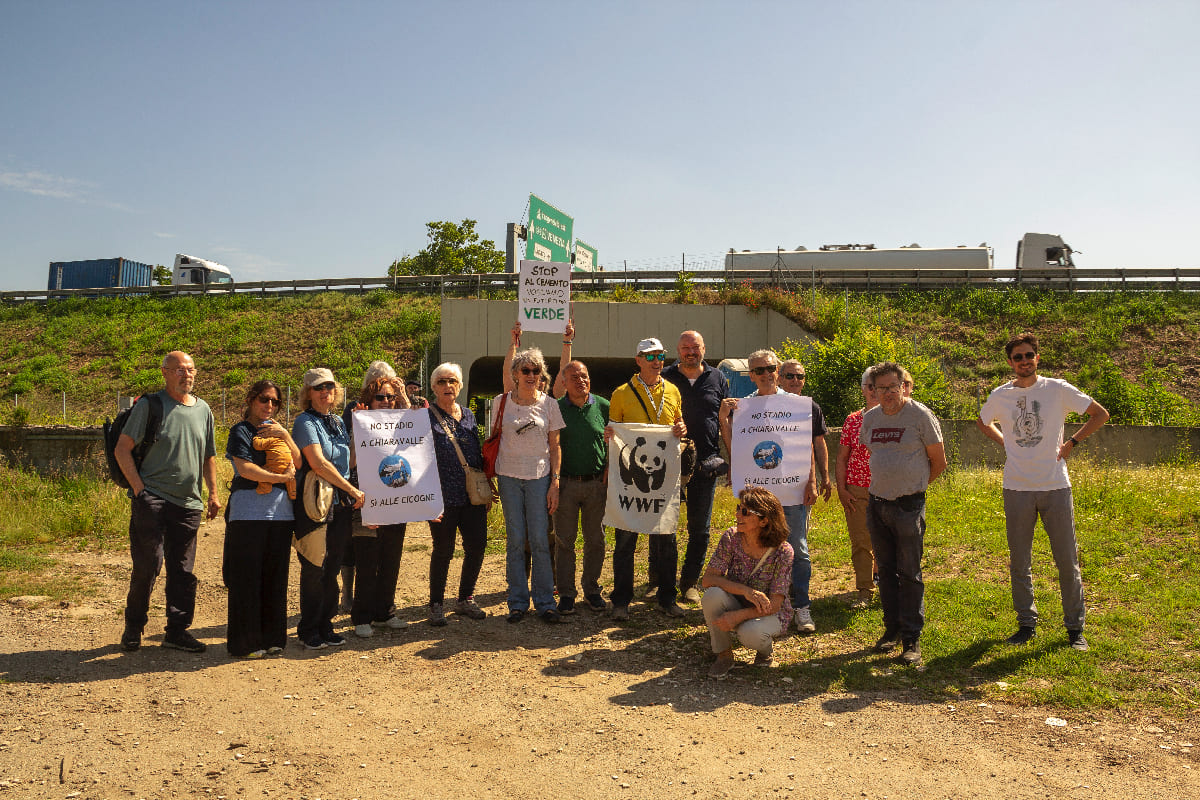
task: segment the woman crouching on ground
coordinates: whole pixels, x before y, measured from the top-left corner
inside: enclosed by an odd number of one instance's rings
[[[473,595],[483,562],[486,545],[488,505],[473,505],[467,492],[467,478],[459,456],[472,468],[483,470],[483,461],[476,421],[471,410],[457,403],[456,398],[462,387],[462,371],[459,365],[447,362],[436,367],[431,375],[432,401],[429,411],[444,507],[441,518],[429,522],[433,543],[430,565],[430,591],[429,624],[436,627],[445,626],[444,598],[450,564],[454,554],[456,533],[461,533],[464,555],[453,613],[480,621],[487,613],[476,604]]]
[[[236,473],[231,486],[223,556],[223,577],[228,594],[227,650],[232,657],[253,658],[280,653],[286,644],[288,575],[293,523],[293,504],[285,485],[294,480],[301,463],[301,451],[285,428],[273,420],[279,410],[282,396],[277,384],[263,379],[249,389],[242,421],[231,428],[226,451]],[[268,451],[263,440],[278,440],[281,454],[286,447],[288,461],[279,460],[280,472],[268,470]]]
[[[702,608],[710,635],[712,650],[717,656],[709,671],[709,677],[723,678],[734,665],[733,634],[747,647],[756,651],[755,665],[770,666],[773,661],[773,639],[785,631],[792,612],[788,598],[794,552],[787,542],[788,530],[780,501],[766,489],[746,487],[739,495],[735,527],[724,531],[702,579],[703,588]]]

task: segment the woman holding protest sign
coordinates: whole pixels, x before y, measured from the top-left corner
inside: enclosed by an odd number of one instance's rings
[[[429,412],[444,507],[441,518],[429,522],[433,543],[430,565],[430,589],[429,624],[436,627],[445,626],[444,598],[449,569],[455,548],[456,532],[461,534],[464,556],[453,613],[480,621],[488,615],[477,605],[473,597],[477,580],[483,564],[487,533],[487,513],[490,506],[491,485],[484,487],[488,502],[473,502],[468,487],[468,472],[484,469],[476,421],[471,410],[456,403],[462,384],[462,368],[452,362],[436,366],[431,376],[433,399]]]
[[[516,389],[494,398],[493,430],[500,429],[500,442],[495,467],[507,530],[506,571],[510,623],[520,622],[528,611],[531,597],[537,614],[546,623],[556,623],[562,620],[556,609],[548,535],[549,517],[557,507],[560,463],[559,432],[564,426],[558,403],[538,388],[540,380],[547,370],[542,353],[535,348],[515,353],[510,372]],[[524,553],[526,542],[532,554],[532,570],[526,571]]]
[[[281,652],[286,643],[288,574],[293,521],[293,504],[284,485],[293,480],[301,463],[301,451],[285,428],[273,420],[283,398],[278,386],[269,380],[261,380],[249,388],[242,420],[231,428],[226,451],[235,471],[229,500],[223,558],[223,579],[228,592],[227,650],[232,657],[257,658]],[[268,442],[281,442],[290,458],[282,472],[268,470]]]
[[[345,639],[333,630],[332,621],[338,602],[338,576],[352,527],[352,511],[362,506],[366,495],[349,481],[351,461],[351,439],[342,420],[334,411],[344,398],[344,389],[326,368],[315,368],[305,372],[300,399],[303,410],[293,422],[293,437],[304,456],[303,483],[299,481],[296,520],[297,549],[300,554],[300,617],[296,632],[307,649],[318,649],[345,644]],[[333,499],[326,510],[319,498],[321,492],[308,488],[309,481],[319,488],[318,477],[333,489]]]
[[[392,613],[406,528],[406,523],[401,523],[368,527],[362,524],[360,512],[355,512],[352,542],[355,563],[353,597],[351,616],[355,634],[362,638],[372,637],[375,626],[398,630],[406,628],[409,624]],[[397,377],[375,377],[364,388],[353,411],[372,410],[408,409],[409,405],[403,381]],[[351,470],[351,482],[357,486],[357,468]]]
[[[724,531],[702,579],[702,608],[709,631],[712,650],[717,656],[709,671],[709,677],[722,678],[734,667],[733,634],[745,645],[756,652],[755,665],[770,666],[773,662],[773,639],[785,632],[792,612],[788,596],[794,552],[787,541],[788,529],[781,504],[771,492],[758,487],[747,487],[740,492],[736,515],[736,526]]]

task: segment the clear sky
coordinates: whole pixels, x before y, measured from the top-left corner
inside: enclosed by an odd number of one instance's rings
[[[1080,252],[1079,266],[1200,266],[1200,2],[1177,2],[682,2],[77,2],[2,0],[0,4],[0,289],[42,289],[49,262],[118,256],[170,265],[177,251],[223,262],[243,280],[383,275],[391,261],[424,246],[426,221],[471,218],[502,248],[505,224],[521,220],[532,191],[575,217],[575,235],[597,248],[605,267],[655,269],[720,267],[723,251],[847,243],[995,246],[997,267],[1012,266],[1016,241],[1024,231],[1059,233]]]

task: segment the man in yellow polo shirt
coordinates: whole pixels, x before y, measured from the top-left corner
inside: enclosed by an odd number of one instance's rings
[[[687,433],[682,417],[682,402],[679,390],[660,376],[667,360],[665,350],[659,338],[647,338],[638,342],[635,359],[639,372],[613,392],[610,402],[609,422],[672,425],[675,436],[682,437]],[[613,559],[614,587],[611,597],[613,605],[612,618],[619,621],[629,618],[629,604],[633,598],[634,562],[638,533],[616,529]],[[672,617],[684,616],[684,611],[676,602],[676,573],[678,562],[678,549],[676,535],[652,534],[649,545],[660,574],[652,576],[658,587],[657,600],[663,612]],[[611,438],[611,430],[606,430],[606,441]]]

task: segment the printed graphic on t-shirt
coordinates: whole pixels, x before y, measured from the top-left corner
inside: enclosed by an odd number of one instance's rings
[[[872,444],[898,443],[902,441],[903,435],[906,429],[902,427],[898,428],[876,428],[872,430],[870,440]]]
[[[1022,396],[1017,401],[1013,414],[1015,442],[1021,447],[1036,447],[1043,439],[1042,433],[1044,422],[1040,414],[1040,402],[1036,400],[1030,401],[1027,396]]]

